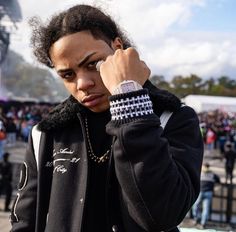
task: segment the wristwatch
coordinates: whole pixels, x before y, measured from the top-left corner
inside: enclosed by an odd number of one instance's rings
[[[142,89],[143,89],[141,85],[137,82],[132,80],[126,80],[122,82],[118,84],[118,85],[112,93],[113,95],[117,94],[126,93],[139,90]]]

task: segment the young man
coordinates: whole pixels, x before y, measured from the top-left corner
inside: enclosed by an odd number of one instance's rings
[[[227,141],[225,145],[224,153],[225,161],[225,183],[227,184],[229,179],[230,184],[232,184],[233,180],[233,173],[235,162],[236,155],[236,151],[233,148],[233,144],[229,141]]]
[[[12,211],[12,231],[49,231],[71,232],[80,231],[128,231],[133,232],[156,231],[178,231],[177,226],[191,207],[198,195],[203,148],[198,119],[194,111],[188,107],[182,107],[179,99],[170,93],[156,88],[147,80],[150,73],[149,68],[141,61],[137,52],[112,19],[96,8],[85,5],[77,5],[53,17],[46,26],[41,26],[37,20],[32,20],[33,32],[32,40],[35,54],[39,61],[54,69],[62,79],[71,96],[56,108],[32,130],[25,162],[23,167],[19,192]],[[164,130],[160,124],[160,116],[169,110],[172,114]],[[99,69],[100,61],[103,61]]]
[[[195,203],[193,207],[193,214],[195,221],[196,224],[200,223],[199,226],[200,229],[204,229],[209,218],[210,214],[211,207],[214,191],[214,187],[216,183],[220,184],[220,179],[218,175],[216,175],[210,168],[210,164],[206,162],[203,166],[202,170],[201,179],[201,190],[196,202]],[[202,214],[201,212],[200,208],[201,210],[202,208]]]

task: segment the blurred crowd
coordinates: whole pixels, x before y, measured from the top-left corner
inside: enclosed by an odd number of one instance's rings
[[[229,146],[227,145],[231,144],[234,149],[236,149],[236,113],[224,112],[216,110],[216,111],[200,113],[199,115],[200,125],[206,149],[206,153],[215,149],[219,149],[221,155],[225,155],[224,154]]]
[[[225,178],[222,178],[218,175],[210,168],[210,164],[205,160],[203,164],[201,175],[201,184],[200,193],[195,203],[192,208],[192,212],[194,220],[194,224],[198,229],[202,229],[206,228],[207,223],[210,217],[212,210],[212,202],[214,194],[214,188],[215,184],[221,184],[225,181],[226,186],[232,186],[233,183],[234,173],[233,174],[235,164],[236,154],[236,113],[226,112],[218,110],[215,111],[199,113],[200,126],[204,142],[205,148],[204,155],[207,156],[206,158],[210,159],[214,157],[220,158],[224,162],[225,174]],[[226,215],[226,222],[230,224],[231,220],[232,213],[229,206],[227,206]],[[228,189],[227,196],[227,202],[231,201],[232,196],[229,195],[230,193]]]
[[[4,153],[5,146],[14,146],[17,140],[27,142],[30,131],[33,125],[34,125],[47,115],[52,107],[51,105],[45,104],[35,104],[27,105],[21,104],[23,105],[3,107],[5,106],[0,107],[0,161]]]
[[[34,104],[28,105],[22,104],[17,106],[11,105],[7,107],[0,106],[0,160],[4,152],[4,146],[13,146],[17,140],[23,141],[27,141],[29,133],[33,125],[40,121],[42,118],[46,116],[53,106],[46,104]],[[217,111],[205,112],[199,114],[200,127],[202,132],[206,150],[206,154],[214,150],[219,150],[223,157],[229,144],[229,142],[236,151],[236,113],[224,112],[215,110]]]

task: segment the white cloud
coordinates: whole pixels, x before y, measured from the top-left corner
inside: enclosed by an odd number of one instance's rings
[[[148,60],[155,71],[160,74],[165,73],[167,77],[172,77],[175,75],[188,75],[192,73],[196,74],[203,77],[209,77],[211,76],[218,77],[221,75],[230,75],[228,69],[232,72],[232,68],[236,68],[236,64],[235,60],[236,56],[236,49],[235,44],[236,40],[232,38],[232,40],[226,39],[222,40],[222,38],[217,41],[215,40],[202,40],[198,39],[195,41],[187,41],[182,38],[174,37],[176,38],[172,38],[166,39],[153,51],[146,51],[148,54]]]
[[[121,26],[127,31],[137,46],[142,57],[152,69],[152,73],[161,74],[169,78],[179,74],[184,75],[195,73],[203,77],[218,76],[222,73],[227,75],[229,71],[236,73],[236,38],[235,34],[229,34],[225,35],[209,32],[199,32],[173,33],[172,29],[179,26],[183,28],[192,20],[194,20],[193,9],[199,7],[207,9],[209,2],[214,0],[118,0],[86,0],[82,1],[74,0],[67,1],[61,0],[41,0],[37,2],[26,0],[19,0],[23,12],[24,20],[34,15],[40,15],[44,20],[57,11],[65,9],[75,4],[81,3],[94,4],[103,8],[106,12],[110,13]],[[33,60],[30,54],[29,44],[30,30],[25,20],[19,28],[17,35],[12,37],[13,39],[11,47],[22,54],[29,61]],[[225,0],[220,0],[221,3]]]
[[[190,19],[192,15],[191,12],[191,7],[196,6],[203,7],[206,0],[145,0],[141,1],[129,0],[123,0],[117,1],[113,0],[111,5],[107,8],[112,12],[115,17],[126,29],[134,38],[137,42],[143,41],[147,41],[148,39],[152,39],[158,36],[163,36],[170,27],[174,24],[186,24]]]

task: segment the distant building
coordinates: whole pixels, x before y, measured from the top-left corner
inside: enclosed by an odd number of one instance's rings
[[[186,105],[190,106],[198,113],[206,111],[210,111],[219,110],[227,112],[231,112],[236,113],[236,97],[229,97],[217,96],[197,95],[189,95],[182,99],[182,100]]]
[[[0,0],[0,65],[4,59],[7,53],[10,40],[9,23],[10,21],[10,25],[14,25],[16,29],[16,23],[21,21],[22,19],[22,15],[20,6],[18,2],[18,0]]]
[[[3,88],[2,77],[1,73],[2,63],[6,57],[7,55],[8,49],[10,42],[10,34],[11,28],[13,25],[16,29],[17,28],[16,23],[21,21],[22,19],[22,15],[20,6],[18,2],[18,0],[0,0],[0,100],[5,100],[5,89]]]

